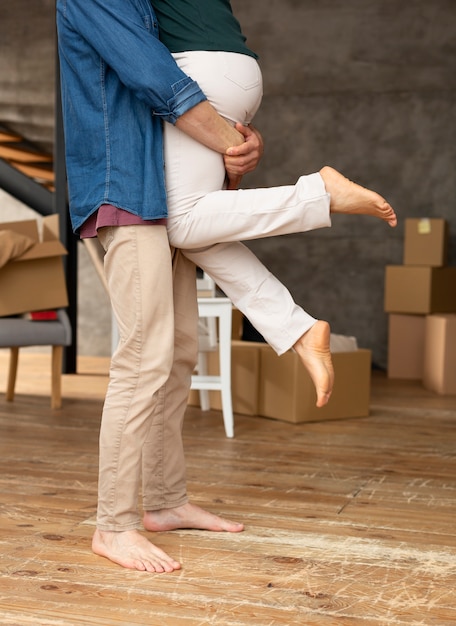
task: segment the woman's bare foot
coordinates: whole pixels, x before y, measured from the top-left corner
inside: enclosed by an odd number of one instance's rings
[[[293,347],[308,371],[316,388],[317,396],[316,406],[319,407],[326,405],[329,400],[333,388],[334,380],[334,373],[330,350],[330,328],[328,323],[324,321],[317,321],[296,343]]]
[[[397,217],[393,209],[385,199],[375,192],[361,186],[351,181],[334,169],[326,165],[320,170],[320,174],[325,184],[326,190],[331,195],[330,206],[330,213],[355,214],[361,214],[374,216],[387,222],[392,227],[397,226]]]
[[[92,542],[92,549],[95,554],[105,557],[114,562],[126,568],[156,573],[170,573],[181,568],[181,564],[170,557],[163,551],[151,543],[136,530],[123,531],[119,532],[107,531],[103,531],[96,529]]]
[[[143,519],[143,524],[146,529],[150,531],[167,531],[179,529],[194,529],[214,531],[218,532],[222,531],[235,533],[244,530],[244,525],[224,519],[205,510],[196,505],[189,503],[183,504],[185,505],[170,509],[164,509],[157,511],[145,511]]]

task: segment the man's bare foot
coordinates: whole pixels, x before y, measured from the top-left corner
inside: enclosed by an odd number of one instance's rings
[[[316,388],[317,396],[316,406],[319,407],[326,405],[329,400],[333,388],[334,380],[334,373],[330,349],[330,328],[328,323],[324,321],[317,321],[296,343],[293,347],[308,371]]]
[[[103,531],[96,529],[92,542],[92,549],[95,554],[105,557],[114,562],[126,568],[156,573],[170,573],[181,568],[181,564],[170,557],[163,551],[151,543],[136,530],[132,530],[119,532],[107,531]]]
[[[355,214],[361,214],[374,216],[387,222],[392,227],[397,226],[397,217],[393,209],[385,199],[375,192],[361,186],[351,181],[334,169],[326,165],[320,170],[320,174],[323,179],[327,192],[331,195],[330,206],[330,213]]]
[[[143,519],[143,524],[146,529],[150,531],[167,531],[181,529],[194,529],[214,531],[218,532],[222,531],[236,533],[244,530],[244,525],[224,519],[205,510],[196,505],[189,503],[183,504],[185,505],[170,509],[164,509],[157,511],[145,511]]]

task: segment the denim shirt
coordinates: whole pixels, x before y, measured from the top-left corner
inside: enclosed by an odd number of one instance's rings
[[[168,51],[158,39],[157,21],[149,0],[57,0],[57,26],[70,213],[73,228],[76,233],[83,222],[103,204],[110,204],[126,210],[147,220],[167,217],[162,138],[162,120],[173,123],[184,113],[206,98],[197,84],[179,69]]]

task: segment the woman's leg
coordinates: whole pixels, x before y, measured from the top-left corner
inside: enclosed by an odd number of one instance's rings
[[[291,348],[317,321],[296,304],[287,288],[273,275],[243,243],[225,243],[214,245],[203,249],[181,250],[184,254],[213,278],[216,283],[247,318],[279,355]]]
[[[296,185],[269,188],[234,191],[224,191],[225,171],[222,156],[200,144],[169,124],[165,124],[165,158],[169,216],[168,231],[172,245],[184,249],[205,247],[216,243],[239,241],[294,232],[302,232],[330,225],[329,210],[329,198],[320,174],[314,174],[301,178]],[[183,70],[198,82],[210,101],[219,113],[231,122],[247,123],[251,121],[261,103],[262,93],[261,73],[257,62],[249,56],[231,53],[194,51],[174,55],[176,61]]]
[[[221,156],[181,133],[175,128],[165,123],[165,154],[169,215],[168,230],[172,245],[183,249],[200,248],[218,243],[238,241],[302,232],[331,225],[330,211],[372,215],[385,220],[392,226],[396,226],[396,218],[393,210],[381,196],[353,183],[331,168],[324,168],[318,173],[302,176],[295,185],[258,189],[231,191],[222,190],[225,174],[223,160]],[[203,52],[197,51],[173,55],[183,70],[198,82],[217,111],[229,120],[247,123],[252,119],[260,103],[262,94],[261,75],[255,60],[245,55],[221,52]]]
[[[327,322],[314,319],[295,304],[288,291],[254,256],[246,247],[239,243],[215,245],[201,250],[181,251],[208,272],[247,316],[270,344],[280,354],[292,347],[297,353],[302,363],[310,375],[315,386],[317,397],[316,406],[321,407],[327,403],[331,394],[334,382],[334,374],[330,350],[330,328]]]
[[[170,241],[174,246],[184,249],[203,247],[219,243],[248,240],[293,233],[299,233],[330,226],[330,199],[320,174],[300,177],[296,185],[269,188],[232,191],[224,190],[210,193],[194,204],[187,214],[176,217],[171,214],[168,221],[168,230]]]

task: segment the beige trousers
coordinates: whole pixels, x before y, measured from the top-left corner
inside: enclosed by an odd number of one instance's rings
[[[119,329],[119,345],[112,357],[109,383],[101,420],[97,526],[102,530],[122,531],[140,527],[138,497],[142,474],[143,509],[150,510],[175,507],[187,502],[184,455],[181,434],[191,377],[197,356],[197,311],[195,266],[179,252],[170,249],[165,226],[122,226],[99,229],[98,237],[105,251],[105,270],[113,309]]]

